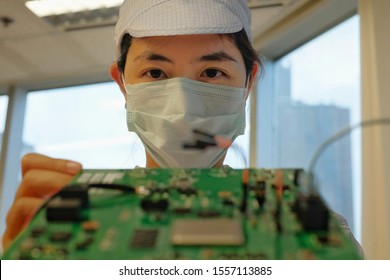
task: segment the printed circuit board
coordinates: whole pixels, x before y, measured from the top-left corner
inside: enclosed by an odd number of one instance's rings
[[[359,255],[353,243],[343,231],[333,213],[318,195],[304,193],[300,188],[300,179],[301,170],[289,169],[149,169],[139,168],[128,170],[84,170],[73,179],[71,183],[47,201],[36,213],[29,224],[3,255],[3,259],[134,259],[142,260],[161,259],[252,259],[360,259]]]

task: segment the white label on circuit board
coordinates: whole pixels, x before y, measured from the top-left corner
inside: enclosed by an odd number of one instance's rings
[[[116,172],[110,172],[106,174],[102,182],[103,183],[107,184],[111,184],[115,182],[116,180],[120,180],[124,177],[124,173]]]
[[[78,179],[77,178],[77,183],[83,184],[88,182],[91,177],[92,177],[93,173],[83,173],[83,175],[82,173]]]

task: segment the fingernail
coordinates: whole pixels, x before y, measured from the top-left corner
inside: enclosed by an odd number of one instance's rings
[[[71,174],[75,174],[79,172],[82,168],[81,164],[76,162],[67,162],[66,165],[66,171]]]
[[[218,135],[214,137],[215,141],[217,142],[217,146],[220,148],[225,148],[225,149],[229,148],[232,144],[232,141],[229,139],[228,139]]]

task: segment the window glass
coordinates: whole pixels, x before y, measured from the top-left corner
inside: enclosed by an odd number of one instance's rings
[[[6,121],[7,110],[8,104],[8,96],[4,95],[0,95],[0,155],[1,157],[3,139]],[[3,213],[7,210],[6,207],[3,207],[3,201],[4,191],[5,190],[1,189],[0,198],[0,235],[2,236],[5,223],[4,219],[5,215]],[[2,254],[2,246],[0,243],[0,257]],[[4,182],[0,182],[1,185]]]
[[[137,165],[143,166],[145,161],[144,151],[134,134],[127,131],[125,100],[115,83],[106,83],[49,90],[33,92],[28,94],[23,139],[29,150],[55,157],[75,160],[81,162],[85,168],[131,168]]]
[[[264,93],[260,93],[260,97],[267,103],[268,108],[264,111],[265,125],[260,129],[263,134],[272,136],[268,138],[272,145],[262,149],[265,154],[261,161],[261,166],[282,167],[299,167],[307,169],[314,153],[321,143],[343,128],[360,121],[360,93],[359,16],[355,16],[326,32],[275,62],[273,66],[274,89],[275,95],[270,97]],[[359,240],[360,193],[360,130],[336,141],[327,148],[320,156],[315,166],[314,171],[318,184],[318,188],[328,204],[333,210],[342,214],[347,220]]]
[[[5,126],[6,120],[7,111],[8,101],[8,96],[4,95],[0,95],[0,155],[1,153],[2,147],[2,143]]]

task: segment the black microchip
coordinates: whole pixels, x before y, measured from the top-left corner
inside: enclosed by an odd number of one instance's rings
[[[144,198],[141,202],[141,208],[146,212],[164,212],[168,210],[169,204],[168,200],[164,199],[160,199],[156,201],[152,200],[149,198]]]
[[[80,200],[81,206],[82,208],[86,208],[90,205],[89,204],[88,185],[71,185],[66,187],[65,187],[59,192],[59,196],[64,199],[76,199]]]
[[[56,221],[77,221],[81,220],[81,201],[77,199],[62,199],[58,198],[49,202],[46,208],[46,217],[47,221],[51,222]]]
[[[181,215],[185,214],[189,214],[193,212],[192,211],[191,208],[185,207],[177,207],[173,209],[173,213],[176,214]]]
[[[201,218],[213,218],[221,216],[221,214],[218,210],[208,209],[203,209],[198,211],[197,216]]]
[[[31,237],[35,237],[36,238],[40,236],[46,231],[46,227],[44,226],[38,226],[34,228],[31,231],[30,235]]]
[[[94,238],[90,236],[89,235],[86,239],[76,244],[76,249],[79,250],[84,250],[88,248],[93,242]]]
[[[177,188],[177,191],[182,194],[185,195],[189,196],[194,195],[198,194],[197,193],[197,190],[194,188],[184,188],[181,187]]]
[[[223,199],[222,203],[224,204],[222,205],[229,206],[234,206],[234,202],[230,199]]]
[[[131,239],[130,244],[131,249],[132,248],[151,248],[155,246],[157,238],[158,233],[158,229],[136,229],[133,236]]]
[[[54,242],[65,242],[69,240],[71,236],[71,233],[69,232],[59,231],[61,232],[55,232],[50,236],[50,240]]]

